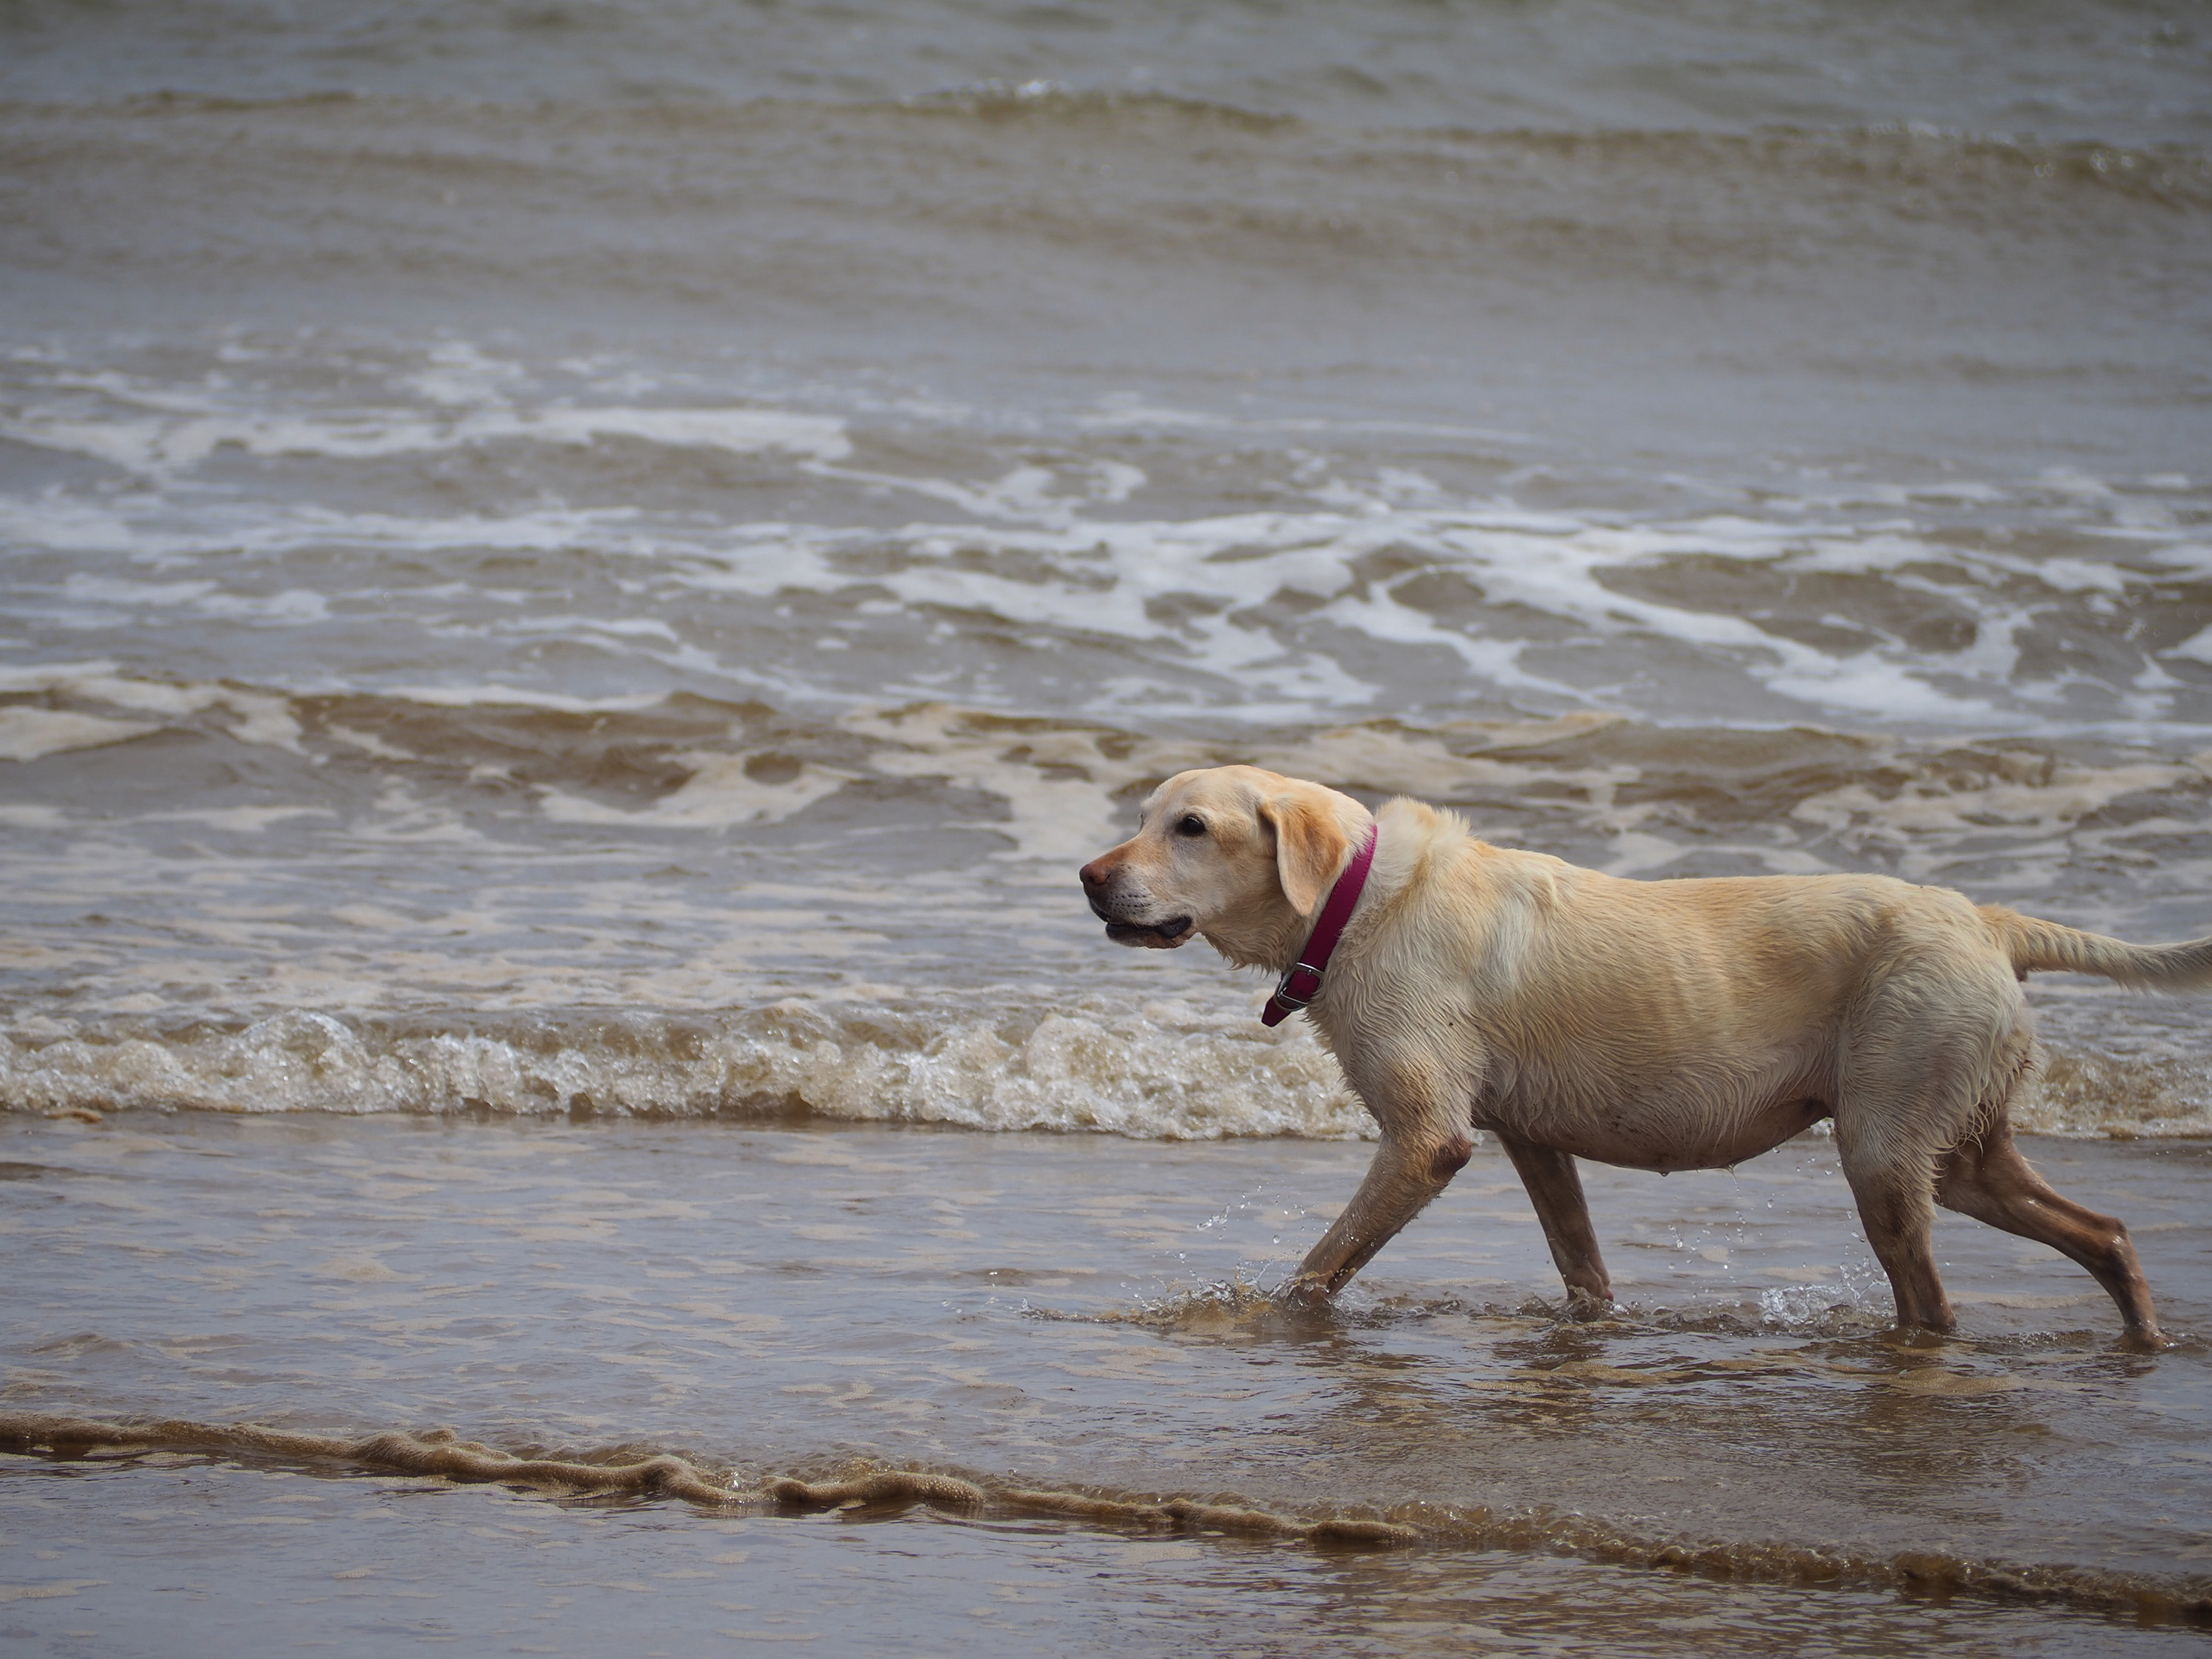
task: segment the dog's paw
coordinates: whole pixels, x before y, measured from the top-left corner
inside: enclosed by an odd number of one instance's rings
[[[1608,1296],[1601,1297],[1582,1289],[1571,1289],[1559,1309],[1559,1316],[1565,1321],[1576,1323],[1593,1323],[1618,1318],[1621,1313],[1619,1304]]]
[[[1274,1292],[1274,1300],[1284,1308],[1301,1311],[1325,1311],[1333,1305],[1333,1293],[1323,1279],[1302,1274],[1287,1281]]]

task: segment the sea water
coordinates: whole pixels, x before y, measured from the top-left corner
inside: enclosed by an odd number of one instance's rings
[[[605,0],[556,5],[15,7],[0,29],[0,1202],[10,1258],[4,1410],[142,1430],[108,1451],[21,1430],[1,1494],[0,1624],[59,1650],[438,1635],[605,1651],[644,1593],[674,1652],[776,1635],[962,1649],[1407,1647],[2104,1651],[2173,1643],[2207,1596],[2208,1044],[2197,1004],[2039,979],[2045,1072],[2015,1116],[2060,1188],[2130,1221],[2177,1348],[2126,1356],[2102,1293],[2051,1253],[1947,1217],[1937,1238],[1964,1336],[1900,1346],[1826,1141],[1814,1136],[1727,1175],[1585,1174],[1623,1314],[1566,1325],[1535,1221],[1492,1147],[1319,1319],[1265,1299],[1357,1183],[1374,1127],[1303,1024],[1259,1027],[1260,985],[1206,957],[1108,946],[1072,879],[1172,771],[1231,760],[1454,807],[1483,836],[1633,877],[1878,870],[2145,942],[2212,931],[2212,32],[2188,6],[2025,6],[1977,18],[1817,5],[760,6]],[[208,1438],[240,1421],[352,1442],[392,1430],[605,1462],[670,1450],[727,1482],[732,1506],[452,1485]],[[984,1507],[755,1504],[771,1480],[914,1467],[957,1474]],[[1388,1548],[1129,1517],[1172,1498],[1404,1529]],[[1053,1490],[1130,1506],[1118,1522],[1027,1511],[1008,1493]]]

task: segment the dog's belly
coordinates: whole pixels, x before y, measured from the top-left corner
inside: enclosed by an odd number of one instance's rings
[[[1596,1162],[1663,1173],[1677,1170],[1730,1167],[1774,1148],[1831,1114],[1827,1103],[1794,1091],[1750,1108],[1717,1109],[1711,1103],[1667,1101],[1642,1105],[1633,1103],[1577,1110],[1536,1102],[1508,1100],[1477,1104],[1473,1126]]]

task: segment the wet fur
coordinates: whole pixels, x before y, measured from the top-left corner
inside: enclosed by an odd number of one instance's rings
[[[1281,973],[1294,963],[1321,902],[1372,821],[1381,828],[1370,878],[1309,1015],[1382,1129],[1376,1159],[1353,1200],[1304,1261],[1292,1294],[1325,1297],[1350,1279],[1468,1161],[1474,1128],[1496,1133],[1524,1182],[1575,1305],[1606,1308],[1612,1294],[1573,1164],[1577,1158],[1657,1171],[1735,1164],[1832,1116],[1841,1158],[1875,1251],[1892,1280],[1900,1326],[1949,1331],[1954,1322],[1929,1249],[1932,1206],[1937,1202],[2069,1254],[2105,1285],[2138,1346],[2160,1341],[2150,1297],[2124,1226],[2049,1189],[2014,1147],[2007,1114],[2037,1054],[2021,981],[2034,969],[2060,969],[2168,988],[2212,982],[2212,941],[2136,947],[1881,876],[1626,880],[1476,840],[1459,817],[1400,798],[1375,814],[1341,793],[1249,767],[1181,773],[1146,800],[1139,834],[1082,870],[1091,906],[1121,941],[1170,948],[1200,934],[1231,962]]]

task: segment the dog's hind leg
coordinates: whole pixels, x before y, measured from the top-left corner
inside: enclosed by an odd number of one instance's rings
[[[2063,1197],[2045,1182],[2014,1146],[2009,1126],[2001,1121],[1979,1138],[1965,1141],[1944,1155],[1938,1166],[1936,1199],[1947,1207],[2013,1234],[2045,1243],[2076,1261],[2096,1279],[2119,1308],[2130,1344],[2154,1349],[2163,1345],[2148,1285],[2124,1224]]]
[[[1836,1113],[1836,1133],[1843,1169],[1855,1199],[1867,1240],[1892,1285],[1898,1326],[1946,1333],[1954,1329],[1955,1319],[1937,1272],[1931,1249],[1935,1156],[1911,1136],[1897,1135],[1899,1104],[1911,1105],[1911,1093],[1900,1090],[1872,1101],[1846,1092]]]
[[[1591,1223],[1575,1160],[1570,1154],[1502,1134],[1498,1138],[1526,1188],[1568,1294],[1569,1310],[1571,1314],[1600,1313],[1610,1309],[1613,1297]]]
[[[1891,1281],[1899,1328],[1948,1333],[1956,1324],[1929,1247],[1938,1167],[1948,1151],[2002,1122],[2008,1099],[2031,1068],[2033,1048],[2024,1000],[2011,973],[1935,937],[1901,946],[1870,970],[1870,994],[1855,1011],[1840,1049],[1834,1114],[1836,1145],[1869,1243]]]
[[[1928,1176],[1887,1170],[1853,1176],[1846,1165],[1868,1241],[1892,1285],[1898,1326],[1948,1334],[1955,1328],[1955,1318],[1936,1270],[1930,1245],[1932,1216]]]

